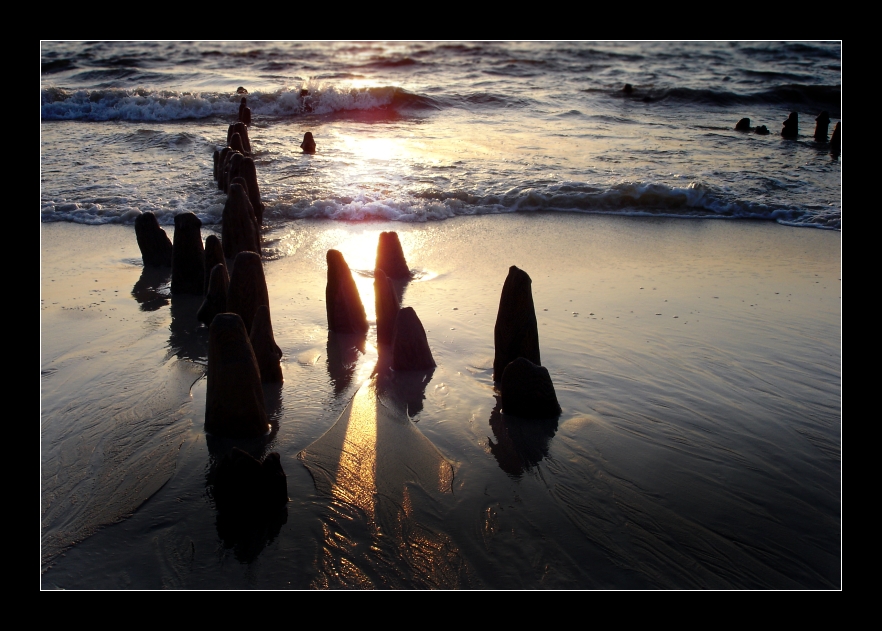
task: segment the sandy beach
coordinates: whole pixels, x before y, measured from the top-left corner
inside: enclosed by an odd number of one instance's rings
[[[264,439],[237,444],[257,455],[277,451],[287,476],[289,500],[284,519],[232,534],[219,522],[209,480],[212,469],[233,444],[204,434],[207,329],[195,317],[200,298],[169,295],[169,276],[145,271],[132,226],[41,223],[41,587],[45,589],[304,589],[308,588],[833,589],[841,588],[841,232],[786,227],[769,222],[621,217],[551,213],[468,216],[427,223],[297,221],[264,234],[264,264],[276,341],[283,351],[284,385],[264,389],[273,432]],[[400,488],[394,526],[371,519],[364,506],[319,486],[298,456],[332,428],[377,362],[372,273],[378,234],[397,230],[415,279],[407,285],[401,304],[414,308],[425,326],[437,369],[401,402],[412,425],[453,469],[449,490],[423,485],[399,465],[389,475]],[[503,281],[513,264],[531,276],[543,363],[551,375],[563,411],[557,422],[528,425],[500,415],[492,380],[493,332]],[[362,351],[328,335],[324,299],[327,249],[339,249],[352,268],[372,327]]]

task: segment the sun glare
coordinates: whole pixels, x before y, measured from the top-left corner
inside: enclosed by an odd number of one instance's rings
[[[357,78],[351,79],[348,83],[348,90],[358,90],[388,85],[388,83],[380,82],[375,79],[362,77],[364,78]]]
[[[386,161],[403,158],[408,152],[401,141],[390,138],[368,138],[352,136],[341,136],[342,150],[350,154],[358,161],[364,161],[381,160]]]
[[[381,230],[370,230],[356,234],[344,233],[343,239],[337,242],[333,247],[341,252],[352,270],[362,270],[373,271],[376,261],[377,247]]]

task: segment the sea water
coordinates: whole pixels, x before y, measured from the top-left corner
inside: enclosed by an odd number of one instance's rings
[[[828,144],[813,139],[816,116],[827,110],[832,129],[841,116],[841,44],[837,42],[535,42],[520,43],[220,42],[44,42],[41,46],[42,221],[133,222],[138,212],[152,211],[168,226],[177,212],[194,212],[206,223],[219,223],[224,198],[209,185],[213,151],[226,143],[225,126],[236,119],[243,86],[254,122],[250,131],[269,227],[303,218],[429,221],[465,215],[545,210],[695,218],[753,218],[832,229],[841,226],[841,169]],[[780,137],[783,121],[795,110],[800,120],[800,137],[790,141]],[[743,117],[768,128],[769,136],[733,130]],[[314,133],[319,151],[304,157],[299,147],[306,130]]]

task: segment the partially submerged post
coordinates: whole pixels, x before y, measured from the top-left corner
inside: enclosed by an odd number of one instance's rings
[[[230,276],[230,283],[227,298],[227,307],[229,311],[240,315],[247,331],[251,331],[256,314],[260,306],[264,305],[269,308],[268,292],[262,266],[259,255],[255,252],[243,251],[236,255]]]
[[[172,265],[171,294],[191,294],[202,295],[204,279],[204,248],[201,233],[201,220],[192,212],[178,214],[175,218],[175,224]]]
[[[245,159],[245,156],[238,152],[234,152],[230,154],[224,175],[225,179],[224,184],[224,192],[229,193],[229,187],[236,178],[240,176],[240,170],[242,163]]]
[[[215,177],[219,190],[225,190],[228,183],[225,182],[224,175],[227,164],[227,159],[229,155],[233,150],[229,145],[227,145],[217,153],[217,161],[215,169]]]
[[[229,126],[228,131],[227,144],[235,149],[239,149],[233,142],[234,135],[238,134],[239,136],[241,147],[240,151],[247,155],[251,155],[252,149],[246,125],[240,121]]]
[[[379,237],[378,244],[375,268],[382,269],[387,277],[394,279],[410,279],[411,273],[407,265],[399,238],[396,232],[390,231],[388,232],[382,232]]]
[[[221,242],[225,257],[233,260],[240,252],[247,251],[260,253],[260,245],[259,230],[254,219],[254,211],[245,189],[240,184],[231,184],[222,217],[222,231]]]
[[[258,184],[255,163],[251,157],[245,157],[239,166],[238,175],[242,177],[246,183],[247,194],[252,206],[254,215],[258,226],[263,224],[263,217],[265,206],[261,200],[260,188]]]
[[[210,326],[215,316],[228,311],[227,306],[227,297],[229,285],[229,278],[225,264],[220,263],[215,265],[212,269],[209,277],[208,288],[205,298],[197,313],[197,320],[203,323],[207,326]]]
[[[537,323],[531,290],[531,280],[528,274],[515,266],[511,266],[503,287],[494,332],[495,356],[493,366],[493,380],[499,382],[506,366],[519,357],[523,357],[538,365],[541,365]]]
[[[784,121],[781,133],[782,137],[789,138],[798,138],[798,116],[797,112],[791,112],[787,120]]]
[[[205,430],[210,433],[233,438],[249,438],[264,435],[269,429],[258,365],[242,318],[234,313],[221,313],[214,318],[209,329]]]
[[[341,333],[354,333],[365,334],[369,328],[364,308],[350,270],[343,256],[339,251],[332,249],[327,252],[326,258],[328,267],[326,291],[326,309],[329,329]]]
[[[415,311],[412,307],[405,307],[399,311],[396,319],[392,349],[392,356],[391,367],[397,371],[424,370],[431,369],[436,367],[427,339],[425,330]]]
[[[314,140],[312,132],[306,132],[303,141],[300,146],[305,153],[315,153],[316,149],[316,144]]]
[[[830,120],[829,113],[826,111],[822,111],[816,119],[816,125],[813,138],[819,142],[826,142],[828,138],[828,131]]]
[[[172,243],[165,231],[160,227],[154,213],[147,211],[138,216],[135,221],[135,229],[136,237],[142,256],[143,265],[152,267],[171,267],[172,263],[173,249]]]
[[[244,156],[247,150],[242,137],[240,133],[234,132],[231,137],[229,142],[229,146],[235,151],[240,152]]]
[[[561,410],[548,369],[521,357],[507,364],[502,375],[499,388],[503,413],[525,418],[540,419],[552,418],[559,415]]]
[[[205,241],[204,252],[204,293],[208,293],[210,282],[210,277],[214,266],[220,264],[226,267],[225,257],[221,243],[217,235],[212,234],[207,237]]]
[[[250,333],[250,340],[257,360],[262,383],[279,383],[283,381],[283,376],[280,361],[283,353],[274,340],[273,330],[268,305],[260,305],[256,311]]]
[[[378,268],[374,273],[375,308],[377,328],[377,344],[388,345],[392,343],[396,320],[399,312],[400,304],[399,299],[391,282],[383,270]]]
[[[243,123],[244,125],[249,126],[251,125],[251,109],[247,105],[247,101],[245,97],[243,97],[240,102],[238,113],[238,121]]]
[[[839,156],[841,151],[841,146],[840,127],[841,121],[838,121],[835,126],[831,139],[831,154],[835,157]]]

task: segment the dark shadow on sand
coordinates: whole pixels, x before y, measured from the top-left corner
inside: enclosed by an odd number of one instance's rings
[[[264,436],[248,440],[227,438],[206,434],[206,442],[209,453],[209,461],[206,473],[206,493],[217,513],[215,525],[224,549],[231,550],[238,561],[245,564],[253,562],[268,545],[277,537],[288,518],[287,504],[259,507],[243,508],[239,506],[219,505],[214,490],[218,465],[236,446],[261,461],[271,449],[273,439],[278,430],[278,423],[272,423],[272,430]]]
[[[171,317],[169,347],[178,358],[207,365],[208,337],[209,329],[197,319],[197,313],[203,301],[203,295],[178,294],[171,297]]]
[[[171,267],[155,267],[145,266],[139,279],[133,287],[131,294],[139,304],[141,311],[155,311],[169,304],[170,300],[170,289]]]
[[[329,331],[328,336],[326,362],[328,372],[336,397],[346,391],[350,384],[359,359],[365,352],[366,334],[343,334]]]
[[[390,368],[391,357],[391,350],[388,345],[378,345],[378,362],[374,372],[377,376],[377,387],[378,393],[412,418],[422,411],[425,398],[425,391],[433,376],[435,368],[425,370],[395,371]]]
[[[497,395],[497,402],[491,413],[489,423],[496,440],[495,444],[488,436],[489,447],[500,468],[510,475],[517,476],[537,465],[548,455],[550,441],[554,436],[558,427],[558,418],[542,419],[525,419],[504,414],[500,410],[500,401]]]

